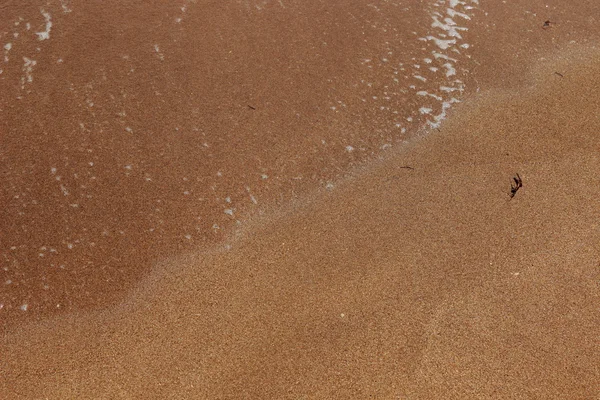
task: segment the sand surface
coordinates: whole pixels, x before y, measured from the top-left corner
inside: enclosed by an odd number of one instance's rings
[[[224,2],[189,1],[101,1],[81,2],[32,0],[26,3],[4,2],[0,22],[0,73],[1,193],[0,201],[2,282],[10,282],[0,288],[0,318],[32,320],[40,316],[102,306],[118,300],[148,272],[155,260],[218,244],[251,215],[265,213],[337,180],[356,164],[375,158],[412,136],[429,120],[435,123],[465,91],[471,63],[467,25],[480,13],[474,0],[460,4],[443,0],[358,2],[247,0]],[[456,12],[454,25],[431,23]],[[460,36],[435,43],[451,30]]]
[[[3,53],[0,102],[2,195],[0,247],[4,284],[0,289],[0,399],[263,399],[598,398],[600,389],[600,70],[595,2],[523,1],[463,8],[461,39],[444,54],[456,58],[448,68],[436,41],[426,38],[433,15],[419,2],[382,2],[332,5],[327,2],[241,1],[228,3],[62,2],[41,6],[35,2],[0,4]],[[511,200],[511,181],[517,173],[524,183]],[[438,71],[423,72],[430,56]],[[444,111],[450,116],[437,126],[435,116]],[[458,98],[447,111],[442,104]],[[456,2],[438,2],[441,9]]]
[[[571,61],[558,60],[537,65],[529,89],[484,92],[461,104],[441,132],[419,139],[385,160],[362,167],[330,191],[324,191],[294,203],[273,217],[258,217],[231,242],[233,249],[186,256],[160,264],[121,305],[102,311],[69,315],[17,328],[3,337],[2,388],[3,398],[391,398],[596,398],[599,390],[600,266],[600,127],[597,53],[570,53]],[[516,172],[523,178],[523,188],[509,201],[510,181]],[[553,73],[558,69],[565,72],[562,78]]]

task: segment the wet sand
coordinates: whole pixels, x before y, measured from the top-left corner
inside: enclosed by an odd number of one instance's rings
[[[107,1],[76,4],[66,1],[7,3],[0,22],[1,83],[0,100],[2,197],[0,250],[2,254],[0,316],[4,321],[31,320],[47,315],[99,307],[119,301],[151,268],[154,261],[218,244],[251,215],[264,213],[335,182],[356,164],[372,159],[414,135],[427,121],[445,113],[444,107],[463,95],[470,65],[466,26],[477,10],[457,2],[452,8],[443,1],[332,4],[328,1],[313,0],[299,3],[253,0],[213,3],[197,1]],[[435,19],[448,18],[455,11],[456,26],[431,27]],[[430,38],[447,34],[450,29],[460,36],[438,44]]]
[[[255,215],[268,214],[319,189],[330,187],[359,164],[385,156],[386,152],[427,131],[438,129],[453,105],[482,89],[519,88],[527,83],[527,66],[542,58],[599,39],[594,18],[595,3],[582,0],[572,7],[559,2],[520,2],[498,5],[438,0],[335,4],[317,0],[298,4],[275,1],[247,0],[221,4],[182,0],[178,2],[89,2],[75,5],[65,0],[50,2],[4,3],[0,23],[0,136],[0,171],[2,178],[0,217],[0,315],[2,325],[118,303],[151,269],[155,261],[224,244],[226,238]]]
[[[297,201],[279,212],[254,219],[231,240],[232,250],[194,254],[162,262],[118,308],[68,315],[17,328],[3,337],[3,397],[98,398],[595,398],[600,387],[599,348],[600,212],[600,123],[597,112],[600,105],[598,52],[585,48],[569,53],[570,60],[547,60],[530,70],[529,88],[484,91],[458,106],[441,131],[416,140],[383,160],[364,165],[329,191],[325,190]],[[524,185],[510,200],[510,182],[518,172]]]
[[[600,98],[597,5],[589,0],[573,3],[517,1],[493,5],[445,1],[332,5],[328,2],[247,1],[207,4],[200,2],[66,2],[36,3],[1,5],[0,38],[2,47],[0,109],[2,192],[0,248],[4,286],[0,287],[0,398],[122,398],[596,398],[600,389],[599,349],[600,213]],[[461,38],[444,50],[430,35],[450,41],[453,25],[430,26],[453,14]],[[524,185],[510,200],[511,179],[518,173]]]

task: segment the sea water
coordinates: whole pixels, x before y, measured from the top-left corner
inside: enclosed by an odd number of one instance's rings
[[[11,4],[0,18],[0,164],[2,184],[0,315],[27,316],[105,304],[133,285],[157,259],[220,243],[252,214],[263,213],[321,187],[335,191],[336,181],[352,167],[381,156],[420,133],[440,128],[451,107],[469,91],[466,78],[474,64],[470,55],[469,26],[481,11],[477,0],[430,0],[422,2],[391,0],[332,2],[328,1],[242,0],[219,4],[182,0],[167,4],[138,2],[104,7],[92,4],[55,3]]]

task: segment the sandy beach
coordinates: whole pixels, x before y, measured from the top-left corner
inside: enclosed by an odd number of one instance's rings
[[[360,98],[384,96],[395,78],[383,61],[376,70],[340,60],[344,54],[358,56],[387,40],[388,27],[353,53],[331,53],[326,60],[315,56],[312,46],[297,45],[306,52],[298,61],[314,57],[310,73],[345,66],[331,74],[350,84],[332,85],[327,74],[305,82],[301,71],[290,81],[280,68],[299,63],[289,59],[263,67],[273,73],[272,87],[241,73],[243,65],[260,66],[261,56],[238,52],[249,42],[232,44],[231,53],[246,60],[227,63],[241,74],[237,85],[228,74],[204,82],[172,60],[163,68],[183,92],[150,78],[148,88],[120,87],[135,99],[89,112],[83,124],[99,131],[121,126],[125,136],[106,136],[119,146],[106,148],[101,136],[87,135],[77,126],[84,113],[70,99],[63,104],[74,120],[47,113],[17,125],[19,107],[3,99],[3,177],[11,188],[33,188],[26,193],[48,194],[45,206],[19,217],[20,205],[6,188],[2,239],[5,280],[21,283],[2,287],[0,362],[0,397],[10,399],[364,399],[597,398],[600,394],[600,83],[600,57],[592,3],[581,1],[580,8],[551,3],[552,13],[541,15],[548,5],[517,2],[510,7],[479,5],[461,36],[469,44],[450,67],[439,66],[442,81],[411,66],[407,92],[387,105],[364,105]],[[260,21],[268,28],[261,40],[283,34],[267,30],[281,25],[291,11],[272,2],[240,2],[214,11],[212,19],[192,10],[196,2],[184,2],[178,15],[172,7],[153,3],[150,19],[176,21],[212,22],[211,31],[252,29],[232,22]],[[47,289],[40,290],[41,262],[26,264],[27,247],[11,250],[12,241],[28,239],[52,241],[72,243],[77,255],[64,256],[65,269],[52,270]],[[361,5],[326,11],[326,4],[315,1],[314,12],[289,25],[299,31],[318,15],[334,27],[332,39],[354,43],[356,38],[340,33],[354,30],[354,21],[341,15],[365,15]],[[97,173],[99,184],[81,191],[80,208],[68,206],[78,177],[59,175],[69,166],[110,161],[115,165]],[[24,104],[50,107],[32,87],[42,76],[41,55],[32,82],[27,82],[26,68],[6,69],[0,78],[24,76],[24,89],[13,79]],[[32,137],[28,147],[16,138],[34,124],[47,127],[50,120],[77,130]],[[224,95],[210,103],[183,90],[187,82],[196,89],[222,84]],[[145,74],[161,66],[162,43],[149,50],[156,63],[144,69],[142,50],[128,59]],[[52,173],[52,153],[35,162],[43,144],[70,158]],[[85,78],[63,71],[86,109]],[[94,71],[95,89],[88,97],[116,94]],[[451,78],[458,99],[446,110],[443,89]],[[191,42],[172,51],[191,54],[190,65],[203,62]],[[171,133],[136,136],[124,129],[151,130],[154,123]],[[93,7],[59,2],[84,20]],[[297,96],[294,104],[283,105],[285,81]],[[195,126],[222,130],[199,141]],[[77,228],[94,247],[70,240]],[[105,150],[94,162],[84,156],[88,149]],[[255,16],[234,20],[249,3]],[[143,182],[161,182],[150,191],[125,175]],[[68,268],[76,260],[99,268]],[[406,53],[422,51],[420,45],[436,41],[425,39]],[[201,103],[214,114],[193,113]],[[76,144],[83,148],[71,154],[62,147]],[[283,128],[293,129],[288,136],[270,135]],[[512,16],[510,27],[492,22]],[[436,102],[430,107],[414,100],[423,97]],[[185,192],[208,201],[188,202]],[[152,92],[164,90],[168,106]],[[28,164],[41,179],[27,178]],[[523,186],[510,195],[517,175]],[[136,115],[125,123],[117,111]],[[147,230],[160,225],[164,221],[157,238]],[[360,87],[361,77],[379,87]],[[270,6],[275,23],[264,22]],[[255,89],[240,90],[245,81]],[[145,105],[138,114],[132,104]],[[51,29],[61,27],[57,16]]]

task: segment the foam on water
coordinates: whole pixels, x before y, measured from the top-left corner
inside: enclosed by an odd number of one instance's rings
[[[460,26],[453,18],[457,17],[466,21],[471,20],[472,16],[468,13],[474,9],[467,3],[478,4],[478,0],[473,0],[469,2],[454,0],[439,0],[434,4],[440,8],[446,8],[444,13],[436,10],[431,12],[431,17],[433,21],[431,26],[436,33],[431,35],[426,36],[420,40],[433,41],[440,50],[431,52],[435,60],[440,59],[448,61],[441,65],[445,70],[445,74],[446,78],[451,78],[457,75],[456,63],[458,62],[454,55],[452,58],[449,53],[462,54],[460,49],[465,50],[469,48],[469,44],[463,41],[464,39],[460,32],[465,32],[469,29],[464,26]],[[433,128],[438,128],[446,116],[448,111],[454,103],[460,102],[456,97],[430,96],[441,103],[441,111],[431,119],[427,119],[427,125]],[[458,79],[442,84],[438,88],[442,93],[463,92],[465,88],[463,82]],[[427,57],[426,62],[431,63],[431,59]],[[430,114],[430,111],[424,114]]]
[[[36,32],[37,37],[38,35],[38,40],[46,40],[50,39],[50,32],[52,27],[51,14],[42,9],[41,13],[44,17],[45,21],[45,30],[40,32]]]
[[[46,6],[15,18],[5,35],[0,37],[4,61],[2,65],[2,104],[14,104],[15,111],[2,121],[7,136],[2,169],[8,201],[1,261],[7,290],[0,295],[1,312],[48,309],[67,309],[81,298],[101,297],[136,265],[148,265],[158,257],[221,240],[252,213],[267,212],[272,204],[283,204],[319,187],[335,191],[337,180],[354,165],[378,157],[384,150],[402,144],[419,130],[439,127],[466,87],[462,79],[468,66],[467,23],[474,18],[474,1],[428,1],[417,8],[405,1],[297,4],[273,0],[244,0],[216,5],[210,18],[192,0],[107,8],[64,1],[54,7]],[[93,26],[113,41],[91,41],[98,47],[64,42],[66,36],[81,37]],[[104,12],[102,21],[110,19],[123,35],[116,35],[91,16]],[[68,25],[71,35],[55,35]],[[135,32],[127,28],[138,22],[144,17]],[[281,24],[288,19],[296,25]]]

